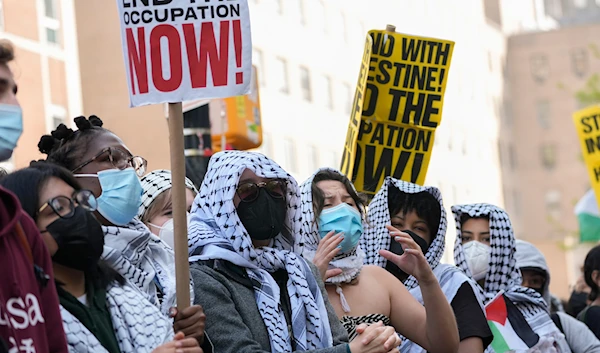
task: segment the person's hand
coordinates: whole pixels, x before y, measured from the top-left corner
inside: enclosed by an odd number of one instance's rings
[[[409,234],[403,232],[387,224],[386,228],[390,231],[390,235],[393,239],[395,241],[401,244],[404,251],[403,255],[398,255],[386,250],[379,250],[380,255],[397,265],[404,272],[415,277],[419,282],[436,280],[432,270],[425,257],[421,249]]]
[[[584,292],[585,293],[590,293],[591,291],[590,287],[586,284],[583,274],[577,280],[576,285],[575,283],[574,289],[575,291],[580,293]]]
[[[200,345],[204,343],[204,334],[206,318],[201,305],[194,305],[180,311],[175,308],[171,308],[171,315],[174,319],[173,328],[175,332],[182,332],[187,337],[191,337],[196,339]]]
[[[184,332],[178,332],[174,337],[173,341],[169,342],[158,347],[153,350],[152,353],[203,353],[203,350],[199,346],[198,341],[194,338],[185,338]]]
[[[400,345],[401,341],[394,328],[389,326],[384,326],[381,321],[369,326],[362,324],[356,328],[358,335],[350,344],[350,349],[352,353],[382,353],[397,352],[397,347]]]
[[[320,241],[317,250],[313,259],[313,263],[319,270],[323,281],[327,280],[327,279],[338,275],[342,273],[342,269],[332,269],[328,270],[329,264],[334,257],[340,252],[339,244],[343,241],[343,233],[335,234],[335,231],[331,231],[324,237]]]

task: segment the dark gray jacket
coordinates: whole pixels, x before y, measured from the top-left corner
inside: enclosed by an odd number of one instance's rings
[[[208,262],[191,264],[191,273],[195,286],[195,303],[203,306],[206,317],[206,330],[210,336],[215,353],[246,353],[271,352],[270,342],[268,332],[257,306],[252,285],[243,268],[225,261],[216,260]],[[315,353],[346,353],[348,349],[348,337],[335,312],[328,300],[328,296],[316,267],[309,263],[319,285],[326,305],[333,338],[333,348],[309,351]]]

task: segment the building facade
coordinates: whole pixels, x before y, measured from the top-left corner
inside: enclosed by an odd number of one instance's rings
[[[62,122],[66,121],[66,117],[81,114],[81,98],[79,88],[79,70],[75,18],[73,0],[0,0],[0,38],[10,40],[15,48],[16,61],[11,65],[19,88],[18,97],[23,108],[24,132],[11,160],[0,166],[10,171],[17,167],[27,166],[32,159],[40,158],[37,148],[39,138]]]

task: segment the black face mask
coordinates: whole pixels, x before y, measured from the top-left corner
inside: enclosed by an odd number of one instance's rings
[[[587,307],[588,293],[583,292],[579,292],[573,291],[570,297],[568,302],[569,314],[576,317],[581,311]]]
[[[60,218],[48,225],[47,230],[55,240],[58,246],[58,250],[52,257],[53,261],[67,267],[82,271],[87,271],[93,269],[98,262],[103,252],[104,240],[104,234],[100,224],[92,214],[79,206],[75,208],[73,216],[69,218]]]
[[[264,188],[261,188],[257,199],[251,202],[240,202],[237,208],[238,215],[242,223],[253,240],[267,240],[276,237],[282,230],[284,226],[287,209],[286,203],[284,198],[275,198],[268,193]]]
[[[408,274],[407,274],[391,261],[387,261],[386,270],[392,274],[397,278],[402,281],[406,280],[408,278]],[[419,246],[424,254],[426,254],[429,246],[425,240],[413,232],[409,230],[402,230],[402,232],[409,234],[411,237]],[[398,255],[402,255],[404,252],[401,244],[392,239],[389,250],[391,252]]]

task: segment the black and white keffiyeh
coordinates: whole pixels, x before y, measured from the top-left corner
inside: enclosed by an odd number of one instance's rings
[[[367,219],[368,219],[366,234],[361,239],[360,245],[367,255],[364,263],[385,267],[388,261],[379,254],[380,249],[390,250],[391,238],[386,226],[391,224],[390,208],[388,204],[388,191],[390,187],[394,187],[405,193],[414,194],[422,192],[428,192],[434,196],[440,203],[441,212],[440,223],[435,237],[431,243],[425,256],[432,269],[435,269],[439,264],[444,252],[445,244],[445,236],[447,224],[446,213],[443,205],[441,193],[436,187],[430,186],[420,186],[416,184],[395,179],[387,176],[381,188],[374,197],[369,206]],[[418,286],[417,281],[412,275],[404,281],[404,285],[410,290]]]
[[[318,228],[318,221],[314,214],[312,188],[313,179],[319,172],[328,171],[335,173],[345,177],[342,173],[334,169],[328,168],[321,168],[303,183],[300,187],[300,193],[301,203],[300,210],[302,215],[295,223],[293,228],[296,239],[293,250],[311,262],[314,257],[321,239]],[[333,259],[330,263],[330,268],[338,268],[343,271],[340,275],[327,279],[326,283],[348,283],[355,279],[359,274],[363,266],[364,252],[358,245],[355,249],[348,253],[340,254]]]
[[[159,346],[173,339],[172,322],[162,315],[157,308],[146,300],[137,290],[128,286],[115,286],[111,285],[106,292],[107,307],[110,313],[115,335],[122,353],[149,353]],[[108,352],[91,332],[74,316],[61,305],[60,309],[64,328],[66,335],[69,352],[78,353],[104,353]]]
[[[490,255],[489,270],[485,278],[484,287],[477,285],[477,294],[483,302],[487,304],[502,290],[521,312],[533,330],[541,337],[553,337],[561,347],[565,346],[569,349],[564,337],[552,321],[548,313],[547,305],[542,296],[534,290],[521,286],[522,280],[520,271],[516,266],[515,252],[516,246],[513,230],[508,214],[502,209],[494,205],[481,203],[482,204],[472,204],[451,206],[454,215],[456,224],[456,239],[454,251],[455,264],[468,276],[472,277],[462,246],[462,223],[463,215],[470,217],[489,217],[491,254]]]
[[[130,285],[140,290],[151,303],[159,306],[162,313],[168,315],[171,308],[176,306],[175,264],[175,255],[172,249],[163,241],[149,230],[142,222],[135,218],[125,227],[109,226],[102,226],[105,236],[105,244],[102,258],[114,269],[125,278]],[[157,288],[162,292],[162,303],[158,303]],[[191,298],[193,298],[193,285],[190,286]]]
[[[142,177],[140,181],[143,189],[142,202],[138,211],[138,218],[142,219],[145,213],[156,198],[162,193],[172,188],[172,175],[170,170],[155,170]],[[195,194],[199,193],[190,179],[185,178],[185,184],[186,188],[192,190]]]
[[[243,172],[247,169],[264,178],[284,180],[286,184],[287,217],[285,224],[288,230],[301,217],[299,192],[296,181],[277,164],[262,154],[242,151],[224,151],[216,154],[212,157],[199,194],[196,198],[192,209],[188,243],[191,262],[216,259],[225,260],[245,268],[253,284],[257,306],[268,331],[272,352],[291,352],[292,348],[291,336],[280,301],[280,289],[270,273],[280,269],[285,269],[289,276],[287,284],[292,311],[290,324],[297,349],[302,351],[330,347],[333,343],[326,307],[318,283],[305,259],[291,251],[293,247],[293,236],[286,231],[274,238],[270,247],[254,248],[251,238],[239,218],[233,201],[238,183]]]

